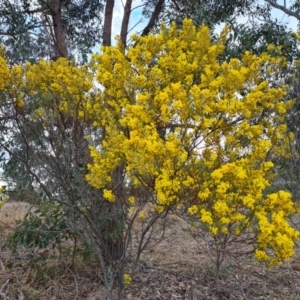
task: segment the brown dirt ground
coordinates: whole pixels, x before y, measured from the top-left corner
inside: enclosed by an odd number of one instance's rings
[[[236,259],[227,259],[224,263],[220,273],[220,285],[221,297],[217,298],[215,290],[213,265],[203,247],[194,240],[182,221],[172,215],[169,220],[173,225],[168,227],[166,239],[155,247],[143,253],[140,263],[133,281],[127,289],[124,298],[128,300],[161,300],[165,299],[172,300],[182,299],[191,300],[206,300],[229,299],[234,300],[249,299],[272,300],[300,300],[300,247],[297,247],[295,255],[290,262],[271,270],[259,264],[251,257],[247,257]],[[28,205],[24,203],[6,203],[0,211],[0,228],[5,229],[0,232],[0,299],[11,300],[50,300],[69,299],[84,300],[105,300],[100,271],[94,259],[87,260],[77,259],[75,269],[71,271],[68,267],[68,259],[60,260],[47,253],[36,253],[39,258],[36,266],[34,260],[25,249],[21,249],[17,256],[12,254],[4,247],[4,238],[5,232],[14,226],[14,220],[21,220],[28,210]]]

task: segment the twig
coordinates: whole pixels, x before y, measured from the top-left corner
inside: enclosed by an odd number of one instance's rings
[[[7,229],[12,229],[13,227],[9,225],[5,222],[1,220],[0,221],[0,222],[2,225],[3,226]]]
[[[268,3],[275,8],[279,9],[288,15],[291,16],[295,17],[296,19],[300,21],[300,15],[297,13],[285,7],[286,3],[284,6],[280,5],[273,1],[269,0],[264,0]]]
[[[24,295],[22,291],[19,291],[19,299],[17,300],[24,300],[24,298],[25,300]]]
[[[0,257],[0,263],[2,270],[5,270],[5,267],[2,260],[1,259]]]
[[[76,294],[74,300],[76,300],[78,297],[78,285],[75,274],[74,274],[70,268],[68,269],[73,276],[74,278],[76,289]]]
[[[7,280],[2,286],[0,290],[0,296],[2,296],[4,300],[7,300],[8,299],[4,293],[2,292],[4,289],[8,284],[10,280],[11,279],[7,279]]]

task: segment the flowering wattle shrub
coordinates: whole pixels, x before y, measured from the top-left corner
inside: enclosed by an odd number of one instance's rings
[[[284,59],[264,53],[259,56],[245,52],[241,60],[232,58],[222,62],[220,58],[226,46],[226,37],[229,29],[225,28],[217,40],[213,41],[209,29],[205,26],[196,29],[190,20],[185,20],[181,30],[174,25],[169,28],[162,26],[159,33],[143,37],[133,36],[133,45],[126,52],[120,43],[113,47],[104,47],[101,54],[94,55],[89,65],[79,67],[63,59],[53,62],[42,61],[33,65],[7,67],[4,59],[0,58],[0,93],[6,93],[19,111],[31,106],[31,118],[45,119],[45,125],[58,114],[70,114],[88,126],[98,128],[101,136],[85,136],[89,143],[92,161],[88,165],[87,181],[95,188],[103,191],[103,198],[112,203],[124,200],[133,213],[140,200],[130,193],[130,187],[145,189],[149,196],[150,210],[161,213],[170,209],[180,209],[186,207],[190,215],[195,218],[217,246],[222,242],[230,243],[247,231],[254,237],[252,243],[257,259],[273,265],[291,257],[298,232],[289,225],[288,218],[295,210],[290,194],[284,191],[267,194],[266,189],[274,178],[273,159],[285,155],[287,142],[291,137],[283,120],[293,102],[284,100],[286,87],[273,87],[268,80],[285,64]],[[117,195],[114,186],[114,170],[121,168],[127,193],[125,200]],[[39,105],[32,105],[34,98]]]

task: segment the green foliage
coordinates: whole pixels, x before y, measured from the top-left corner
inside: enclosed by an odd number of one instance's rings
[[[219,279],[226,280],[227,277],[231,274],[233,270],[233,266],[231,264],[227,264],[219,268],[221,269],[217,270],[217,275],[215,266],[212,265],[208,263],[205,263],[204,266],[205,274],[208,280],[215,280],[216,276],[220,277],[219,278]]]
[[[227,46],[225,54],[227,58],[237,57],[241,57],[245,51],[249,51],[254,54],[259,55],[267,50],[268,45],[272,44],[277,47],[280,47],[280,55],[282,55],[290,62],[294,62],[295,60],[300,58],[300,54],[297,37],[295,33],[285,25],[278,23],[278,22],[266,17],[265,21],[259,24],[255,23],[251,25],[238,23],[236,19],[231,20],[229,23],[231,30],[231,32],[227,41]]]
[[[230,0],[207,0],[203,1],[193,0],[178,0],[176,1],[165,1],[164,9],[160,16],[160,20],[167,24],[174,22],[179,26],[181,26],[184,18],[188,18],[192,19],[195,25],[199,26],[204,24],[211,28],[212,28],[218,23],[226,21],[234,15],[244,15],[245,12],[249,12],[253,5],[253,1],[251,0],[234,1]],[[143,1],[145,2],[150,2],[144,7],[143,14],[146,18],[150,16],[158,0],[155,1]]]
[[[60,247],[63,238],[65,240],[72,238],[72,234],[67,230],[67,226],[65,222],[65,216],[59,205],[48,202],[44,202],[36,209],[28,212],[23,221],[20,221],[16,228],[8,237],[6,241],[6,246],[13,251],[17,251],[17,246],[23,246],[27,248],[34,248],[43,249],[51,247],[53,249]]]
[[[35,283],[39,283],[44,284],[48,282],[51,279],[55,278],[55,277],[60,270],[54,263],[54,265],[49,263],[50,262],[56,257],[54,255],[50,255],[46,252],[40,254],[29,261],[28,266],[23,265],[24,271],[28,269],[29,268],[34,271],[33,273],[34,278],[33,279]]]
[[[53,39],[53,31],[49,3],[40,0],[32,2],[27,0],[19,0],[15,1],[5,0],[0,0],[0,14],[1,18],[0,29],[0,39],[7,51],[8,58],[11,63],[24,63],[28,61],[36,62],[39,57],[46,57],[51,58],[55,56],[55,45]],[[101,31],[102,12],[104,7],[102,0],[81,0],[77,1],[73,0],[71,1],[61,1],[62,23],[68,44],[73,53],[82,61],[87,60],[87,55],[91,52],[91,48],[98,42]]]

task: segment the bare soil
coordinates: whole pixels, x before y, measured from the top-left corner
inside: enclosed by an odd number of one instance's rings
[[[288,262],[280,267],[269,269],[259,264],[250,256],[237,259],[227,259],[224,263],[220,273],[220,293],[218,298],[215,291],[215,277],[214,266],[205,248],[194,240],[184,223],[178,218],[170,216],[171,225],[168,229],[166,239],[155,247],[143,253],[135,276],[125,293],[125,300],[185,299],[187,300],[248,299],[275,300],[300,300],[300,248],[297,247],[295,256]],[[11,300],[43,300],[74,299],[105,300],[100,270],[93,258],[76,258],[76,267],[70,270],[68,256],[60,260],[49,251],[41,251],[33,254],[26,249],[22,249],[16,254],[12,254],[4,247],[4,238],[7,232],[13,228],[15,220],[22,220],[28,209],[28,205],[24,203],[6,203],[0,211],[0,254],[0,299]]]

